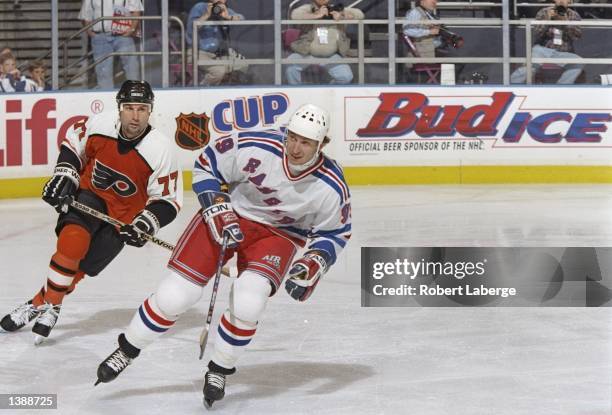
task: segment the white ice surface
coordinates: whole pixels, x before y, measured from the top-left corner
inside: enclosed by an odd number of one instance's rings
[[[308,302],[300,305],[282,291],[271,299],[254,341],[239,363],[237,373],[229,378],[226,398],[212,407],[218,414],[446,414],[605,415],[612,413],[612,320],[609,308],[360,308],[360,247],[370,246],[610,246],[612,241],[612,186],[532,186],[429,186],[352,188],[354,235],[344,253]],[[151,293],[164,275],[168,252],[150,243],[142,249],[128,247],[99,277],[86,279],[73,294],[65,299],[60,319],[48,342],[35,348],[29,327],[12,334],[0,334],[0,393],[58,393],[58,410],[29,411],[38,414],[203,414],[202,393],[203,373],[211,345],[203,361],[197,360],[199,334],[204,323],[211,290],[208,286],[198,307],[186,312],[171,331],[150,347],[113,383],[93,387],[99,362],[116,348],[116,339],[144,298]],[[3,266],[0,295],[1,315],[32,296],[44,282],[49,259],[55,248],[55,213],[39,199],[0,201],[0,262]],[[157,235],[174,243],[196,207],[197,201],[190,194],[178,219]],[[226,306],[231,279],[223,278],[215,310],[214,324]]]

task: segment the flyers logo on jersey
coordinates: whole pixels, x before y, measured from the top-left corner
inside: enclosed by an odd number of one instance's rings
[[[195,150],[200,149],[207,145],[210,139],[210,134],[208,125],[210,119],[205,113],[201,114],[192,113],[188,114],[181,113],[175,120],[177,125],[175,136],[176,143],[182,148],[189,150]]]
[[[96,159],[92,175],[91,182],[94,187],[102,190],[106,190],[110,188],[122,197],[128,197],[136,193],[137,189],[136,185],[130,180],[130,178],[114,170],[97,160]]]

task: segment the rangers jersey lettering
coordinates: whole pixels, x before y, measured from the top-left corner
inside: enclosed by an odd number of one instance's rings
[[[292,239],[297,245],[323,251],[329,255],[330,265],[335,262],[337,255],[345,246],[351,234],[350,194],[341,169],[337,163],[324,155],[310,168],[297,176],[291,175],[284,153],[284,133],[275,129],[256,132],[244,132],[212,140],[195,162],[193,177],[193,190],[198,194],[207,191],[218,191],[221,184],[228,184],[233,207],[237,214],[253,221],[268,225]]]
[[[122,146],[118,137],[119,118],[117,113],[109,113],[90,118],[86,123],[78,123],[68,132],[61,145],[72,151],[78,158],[81,164],[80,188],[92,191],[106,202],[109,215],[123,222],[131,222],[134,216],[143,210],[145,206],[154,201],[161,200],[167,202],[178,211],[182,203],[182,193],[181,176],[173,152],[172,143],[156,130],[152,128],[135,147]]]

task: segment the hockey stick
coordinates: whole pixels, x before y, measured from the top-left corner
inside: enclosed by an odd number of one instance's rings
[[[72,198],[66,199],[65,203],[74,208],[80,211],[88,214],[96,218],[118,227],[126,225],[122,222],[92,208],[77,201]],[[174,245],[157,238],[151,235],[141,232],[144,238],[150,241],[171,251],[174,251]],[[229,269],[227,267],[223,267],[221,272],[227,277],[231,277]]]
[[[229,240],[229,236],[225,234],[221,248],[217,265],[217,270],[214,279],[214,281],[209,308],[207,316],[206,324],[200,336],[200,353],[199,360],[202,360],[206,346],[210,324],[212,319],[213,311],[215,303],[220,279],[220,275],[222,272],[225,253]]]
[[[109,216],[77,201],[73,199],[70,199],[68,205],[80,211],[88,214],[101,220],[118,227],[125,226],[124,223]],[[139,232],[143,237],[148,240],[171,251],[175,250],[174,249],[174,245],[157,238],[144,232]]]

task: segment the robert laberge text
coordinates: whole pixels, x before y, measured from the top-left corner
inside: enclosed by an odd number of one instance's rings
[[[435,296],[459,296],[463,295],[470,296],[497,296],[505,298],[517,295],[516,288],[510,287],[486,287],[483,285],[476,286],[464,285],[466,286],[450,287],[430,286],[422,284],[416,287],[404,284],[397,287],[384,287],[381,285],[375,285],[372,290],[374,295],[379,296],[412,296],[416,295]]]

